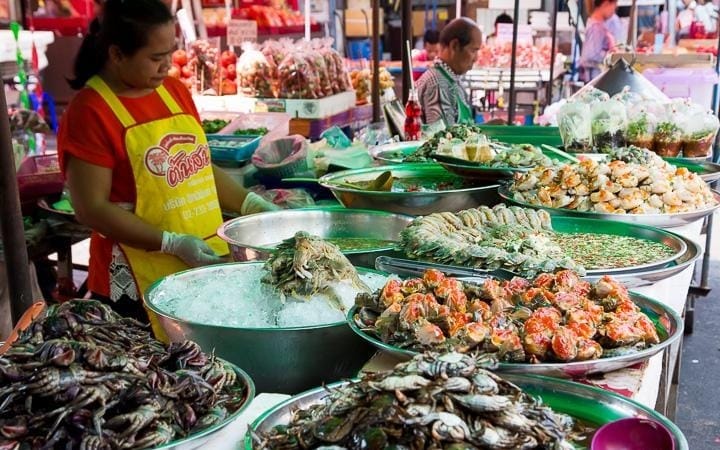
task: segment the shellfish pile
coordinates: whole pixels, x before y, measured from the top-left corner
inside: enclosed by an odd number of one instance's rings
[[[104,304],[91,300],[75,300],[49,308],[44,318],[35,321],[0,359],[0,449],[46,449],[57,448],[99,450],[152,448],[206,429],[221,422],[248,401],[249,389],[232,367],[211,355],[204,354],[196,343],[188,341],[167,346],[154,339],[145,326],[131,319],[121,317]]]
[[[606,276],[593,285],[580,279],[576,273],[566,270],[553,274],[542,274],[531,281],[517,277],[505,282],[487,278],[482,286],[463,283],[433,269],[426,271],[422,279],[391,280],[379,291],[372,295],[358,295],[356,305],[360,308],[354,319],[360,328],[397,347],[417,351],[425,350],[494,353],[500,361],[534,363],[583,361],[641,350],[661,341],[655,325],[632,300],[626,288],[620,283]]]
[[[563,269],[571,269],[583,274],[584,268],[567,256],[561,247],[554,243],[547,232],[552,230],[551,218],[547,212],[517,207],[509,207],[501,204],[491,208],[483,206],[454,213],[436,213],[415,219],[401,234],[401,247],[409,257],[445,264],[480,267],[487,269],[503,268],[527,276]]]
[[[389,372],[364,374],[360,380],[329,388],[324,401],[294,412],[289,424],[277,426],[266,432],[251,431],[254,449],[280,450],[324,448],[331,449],[446,449],[453,450],[486,448],[503,449],[572,449],[572,441],[582,439],[571,417],[554,411],[516,386],[484,368],[492,366],[493,360],[454,353],[440,354],[426,353],[399,365]]]
[[[650,165],[631,163],[619,160],[600,162],[589,159],[576,164],[568,164],[558,168],[536,168],[522,174],[516,174],[510,189],[515,200],[533,205],[589,212],[620,214],[672,214],[706,209],[716,204],[713,193],[701,177],[685,168],[677,168],[660,159],[652,160]]]

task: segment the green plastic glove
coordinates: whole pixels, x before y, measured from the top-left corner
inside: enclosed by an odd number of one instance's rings
[[[280,210],[280,207],[271,202],[266,200],[259,195],[253,192],[249,192],[246,197],[241,207],[241,215],[247,215],[254,214],[263,212]]]

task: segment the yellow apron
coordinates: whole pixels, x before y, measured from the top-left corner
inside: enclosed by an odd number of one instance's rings
[[[89,80],[87,85],[99,93],[112,110],[125,129],[125,148],[132,167],[137,196],[134,212],[137,216],[158,229],[201,237],[219,256],[228,254],[228,247],[216,234],[217,227],[223,222],[213,174],[207,140],[203,130],[194,116],[185,113],[163,85],[156,90],[172,114],[168,117],[144,123],[137,123],[117,97],[102,79],[96,76]],[[154,251],[148,251],[120,245],[132,270],[139,293],[143,295],[151,284],[163,277],[187,269],[187,265],[177,257]],[[168,340],[156,316],[147,310],[153,330],[158,339]]]

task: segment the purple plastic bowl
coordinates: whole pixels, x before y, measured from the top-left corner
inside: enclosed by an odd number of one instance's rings
[[[591,443],[590,450],[675,450],[675,443],[671,432],[663,425],[655,421],[643,418],[634,417],[619,420],[605,424],[595,432]]]

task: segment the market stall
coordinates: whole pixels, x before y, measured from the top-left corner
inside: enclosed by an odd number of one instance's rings
[[[228,261],[159,276],[141,293],[157,334],[99,302],[79,299],[50,304],[32,303],[24,273],[11,276],[12,315],[19,328],[0,349],[1,379],[9,388],[0,390],[0,446],[51,441],[74,448],[162,448],[167,445],[202,445],[212,449],[371,448],[401,445],[413,448],[604,448],[601,442],[634,434],[606,432],[609,426],[624,424],[652,430],[641,437],[647,448],[685,450],[689,444],[674,422],[673,388],[683,336],[685,307],[696,264],[703,256],[703,225],[720,207],[720,194],[709,186],[720,178],[720,166],[709,161],[720,124],[716,115],[688,100],[673,100],[626,65],[619,64],[557,108],[556,127],[480,126],[468,123],[421,128],[416,110],[425,110],[412,84],[406,116],[391,94],[381,95],[393,80],[379,65],[378,2],[373,2],[374,63],[352,67],[328,40],[304,38],[227,46],[213,38],[188,41],[173,54],[171,74],[191,91],[207,141],[191,159],[168,169],[168,148],[150,148],[143,163],[155,177],[188,176],[202,161],[211,162],[272,206],[254,214],[226,211],[214,239],[229,251]],[[549,84],[562,75],[562,62],[555,58],[555,41],[541,49],[518,43],[518,24],[508,28],[509,45],[492,51],[464,78],[472,103],[490,118],[526,122],[519,112],[542,103]],[[72,217],[71,199],[54,192],[31,199],[45,214],[41,223],[53,224],[64,248],[87,233]],[[12,201],[2,203],[3,242],[21,237],[19,180],[2,167],[2,185]],[[269,21],[267,10],[249,7],[232,15],[238,20]],[[27,252],[13,248],[7,261],[19,267],[43,247],[29,247]],[[407,128],[393,131],[381,119],[381,108],[403,118]],[[10,143],[2,138],[0,156],[14,168]],[[408,44],[402,75],[408,80],[412,71]],[[398,142],[399,131],[413,132],[419,140]],[[5,126],[7,109],[1,100],[0,125]],[[21,155],[20,165],[38,159]],[[179,200],[165,209],[184,207]]]

